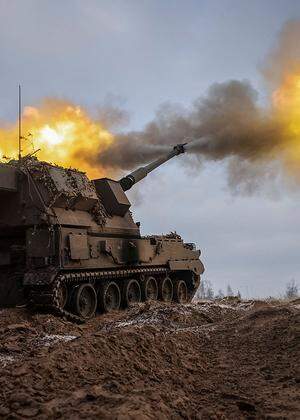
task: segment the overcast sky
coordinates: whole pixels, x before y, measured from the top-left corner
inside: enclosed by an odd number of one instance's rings
[[[0,121],[14,120],[16,116],[16,89],[19,82],[23,85],[24,103],[33,105],[46,96],[62,97],[86,106],[93,112],[104,103],[121,106],[129,112],[130,122],[123,130],[140,128],[151,119],[161,103],[168,101],[186,105],[205,92],[212,83],[232,79],[249,80],[260,93],[260,101],[264,104],[267,94],[259,69],[266,55],[274,44],[282,25],[290,18],[300,18],[300,0],[186,0],[182,1],[168,0],[84,0],[0,0]],[[286,283],[293,278],[300,282],[299,240],[300,236],[299,211],[299,191],[289,192],[280,186],[277,194],[260,192],[250,197],[233,196],[227,187],[224,165],[210,163],[193,175],[178,161],[187,157],[182,156],[143,181],[139,188],[139,194],[130,194],[137,205],[133,209],[137,220],[141,221],[143,233],[160,233],[175,230],[189,242],[193,241],[201,248],[206,270],[205,277],[213,283],[215,289],[226,288],[227,283],[247,296],[278,295],[284,291]]]

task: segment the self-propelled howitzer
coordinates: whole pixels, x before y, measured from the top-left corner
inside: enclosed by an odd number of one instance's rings
[[[185,151],[185,145],[177,145],[164,156],[117,181],[105,178],[90,181],[84,173],[76,170],[63,168],[29,157],[0,165],[0,306],[9,306],[29,302],[37,307],[48,308],[74,321],[88,319],[98,311],[107,312],[144,300],[159,299],[165,302],[175,301],[181,303],[191,300],[199,284],[204,268],[194,244],[186,243],[175,233],[164,235],[141,236],[139,223],[135,223],[130,212],[131,205],[125,192],[163,163]]]

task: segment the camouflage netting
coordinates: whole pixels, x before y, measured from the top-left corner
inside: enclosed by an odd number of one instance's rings
[[[24,169],[28,171],[34,180],[38,183],[40,192],[41,192],[47,206],[50,208],[56,204],[61,196],[63,197],[65,202],[64,207],[70,209],[74,207],[74,205],[80,197],[97,199],[96,203],[89,211],[96,223],[102,226],[104,225],[108,216],[100,197],[96,193],[95,189],[91,181],[87,178],[86,174],[77,170],[69,168],[64,168],[57,165],[53,165],[46,162],[42,162],[35,158],[27,158],[23,163]]]

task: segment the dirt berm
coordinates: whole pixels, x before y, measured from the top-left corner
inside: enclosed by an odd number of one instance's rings
[[[75,419],[79,418],[116,419],[187,419],[300,418],[299,393],[300,342],[299,338],[300,314],[300,299],[293,302],[270,302],[224,300],[217,302],[200,302],[186,305],[140,304],[127,311],[98,317],[84,325],[78,326],[46,314],[30,314],[27,309],[1,310],[0,315],[0,418],[19,419],[34,417],[41,419],[56,418]]]

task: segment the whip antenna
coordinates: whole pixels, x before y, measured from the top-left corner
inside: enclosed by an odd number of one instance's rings
[[[21,147],[22,137],[22,121],[21,110],[22,104],[21,89],[21,85],[19,85],[19,89],[18,94],[19,92],[18,99],[18,113],[19,113],[18,117],[19,123],[18,122],[19,127],[18,144],[18,156],[19,162],[21,159],[21,155],[22,151]]]

